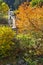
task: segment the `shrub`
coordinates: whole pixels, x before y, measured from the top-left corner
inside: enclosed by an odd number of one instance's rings
[[[26,65],[39,65],[40,63],[43,64],[42,60],[43,62],[43,33],[39,31],[40,32],[36,32],[32,31],[30,33],[26,34],[18,34],[16,38],[17,42],[17,43],[19,46],[18,45],[16,53],[19,49],[19,52],[17,54],[18,58],[22,58],[21,57],[29,64]],[[19,56],[19,54],[20,54],[20,55]]]
[[[2,27],[1,25],[0,30],[0,59],[7,56],[11,56],[9,55],[13,52],[9,52],[14,49],[12,47],[14,44],[14,42],[12,41],[15,35],[15,32],[13,31],[12,30],[10,27],[4,26]]]
[[[17,44],[18,43],[20,48],[22,49],[26,49],[24,51],[28,52],[33,55],[42,55],[43,53],[43,43],[42,36],[43,38],[43,33],[39,32],[33,32],[29,34],[21,34],[17,35],[16,39],[18,40]]]
[[[35,41],[35,39],[31,36],[33,35],[25,34],[21,34],[17,35],[17,40],[19,40],[20,46],[22,48],[29,48],[29,44],[30,46],[33,45],[34,45]]]

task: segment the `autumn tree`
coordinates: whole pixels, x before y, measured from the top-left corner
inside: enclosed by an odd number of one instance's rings
[[[33,30],[38,30],[42,31],[43,25],[43,7],[41,8],[36,7],[34,8],[30,7],[29,3],[27,2],[28,3],[24,2],[24,4],[21,4],[18,9],[17,11],[16,9],[16,25],[17,27],[19,32],[23,31],[21,32],[25,31],[24,32],[26,31]]]
[[[3,12],[4,13],[8,11],[9,9],[8,5],[7,4],[3,2],[1,5]]]
[[[7,12],[9,9],[8,5],[4,2],[0,2],[1,3],[0,6],[0,13],[5,13],[3,14],[7,13]]]

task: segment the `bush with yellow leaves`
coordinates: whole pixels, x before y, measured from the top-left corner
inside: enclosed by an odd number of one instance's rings
[[[14,46],[14,42],[12,41],[15,35],[15,32],[9,27],[5,26],[1,27],[3,26],[0,26],[0,59],[7,56],[10,56],[11,52],[9,51],[13,50],[13,47],[11,46]]]

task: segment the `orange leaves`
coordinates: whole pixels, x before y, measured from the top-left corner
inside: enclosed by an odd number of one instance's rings
[[[24,4],[21,4],[21,7],[20,5],[18,9],[19,13],[16,13],[16,25],[18,29],[18,31],[22,31],[23,33],[24,29],[26,32],[26,30],[30,30],[34,29],[39,30],[40,27],[39,22],[41,24],[42,21],[43,23],[42,18],[43,20],[43,6],[42,8],[38,8],[38,7],[33,8],[28,5],[30,4],[25,2]]]

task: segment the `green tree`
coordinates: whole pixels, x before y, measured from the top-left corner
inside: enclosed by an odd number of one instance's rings
[[[43,0],[32,0],[31,3],[32,6],[39,5],[37,6],[42,6],[43,4]]]

